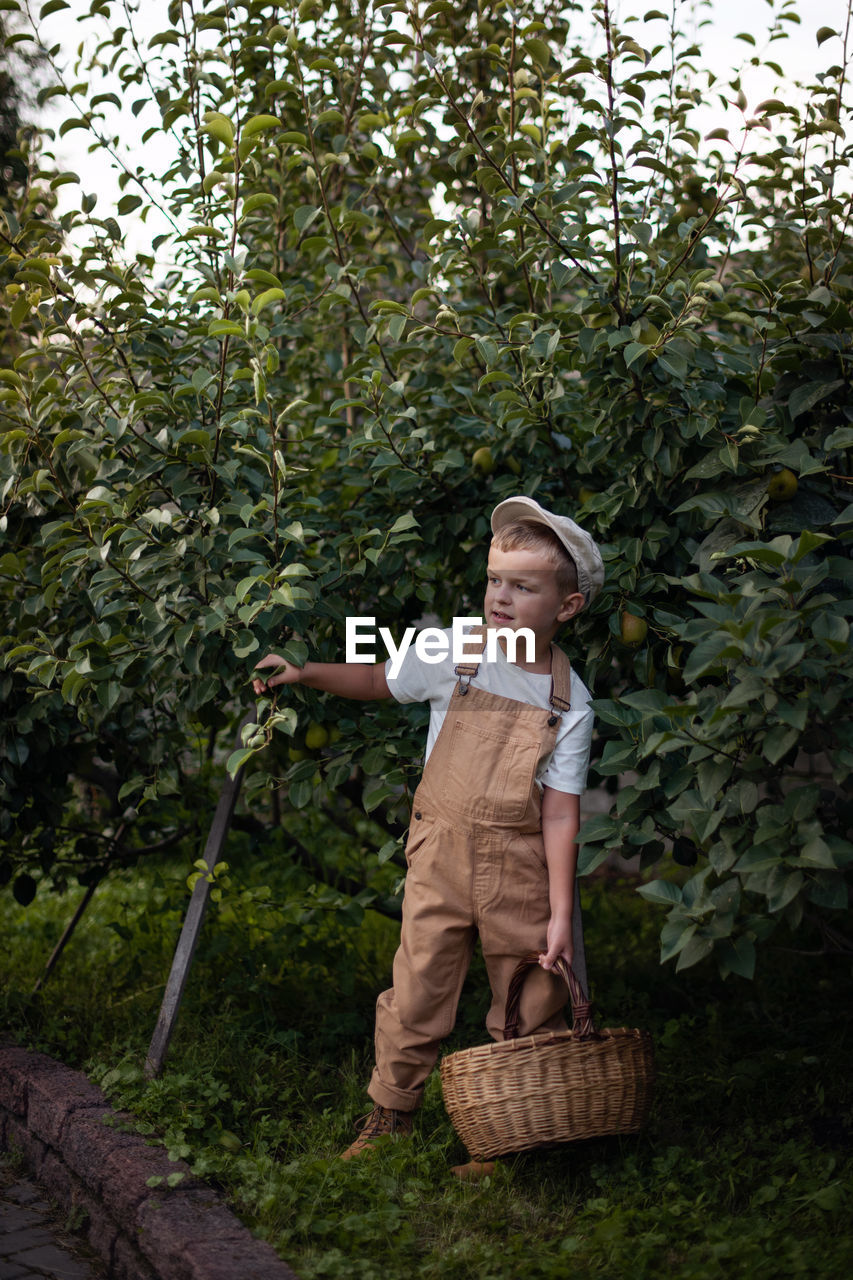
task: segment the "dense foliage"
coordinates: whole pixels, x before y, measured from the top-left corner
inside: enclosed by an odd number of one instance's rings
[[[756,944],[781,924],[817,923],[825,945],[842,946],[853,847],[844,789],[851,772],[850,331],[848,28],[817,31],[828,69],[806,90],[747,104],[744,80],[705,73],[682,7],[615,27],[609,3],[597,0],[588,31],[578,3],[346,3],[170,3],[167,27],[149,38],[111,0],[93,0],[100,41],[43,95],[67,108],[57,139],[78,128],[121,160],[116,93],[100,82],[107,65],[166,171],[125,167],[117,208],[101,208],[84,175],[51,172],[48,135],[21,151],[28,177],[12,186],[0,230],[0,273],[21,353],[0,372],[0,483],[3,704],[0,822],[4,872],[21,902],[45,879],[88,878],[193,831],[211,802],[224,761],[247,768],[245,821],[261,839],[304,805],[318,810],[316,848],[290,846],[349,910],[350,898],[324,860],[323,823],[352,832],[354,865],[345,889],[386,893],[418,756],[418,724],[390,706],[354,710],[302,691],[261,701],[237,751],[231,752],[253,659],[273,647],[293,657],[340,657],[346,614],[373,616],[396,632],[426,613],[477,612],[490,506],[520,490],[574,513],[602,542],[609,575],[604,593],[564,642],[597,696],[600,777],[628,776],[611,812],[586,824],[582,865],[588,871],[615,849],[698,868],[647,885],[645,895],[669,906],[661,953],[687,967],[713,951],[723,971],[752,975]],[[126,256],[121,241],[134,220],[164,217],[153,251]],[[695,113],[710,98],[738,114],[739,130],[699,130]],[[800,21],[792,0],[769,4],[769,46]],[[57,217],[43,189],[80,188],[73,209]],[[45,47],[60,0],[48,0],[35,27]]]
[[[6,199],[11,181],[20,181],[25,178],[26,170],[17,152],[19,130],[34,127],[24,123],[32,119],[34,103],[32,99],[33,85],[39,78],[39,70],[43,62],[43,54],[37,49],[33,49],[27,34],[19,29],[20,24],[0,9],[0,200]]]

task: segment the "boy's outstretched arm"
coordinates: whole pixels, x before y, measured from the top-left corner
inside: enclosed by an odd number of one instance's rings
[[[268,654],[256,664],[255,672],[264,669],[273,669],[268,678],[256,674],[253,679],[253,690],[258,696],[277,686],[296,683],[344,697],[362,700],[384,699],[391,696],[385,675],[385,664],[342,663],[338,664],[309,662],[300,668],[276,654]]]
[[[576,838],[580,823],[580,797],[545,786],[543,790],[542,809],[542,829],[549,881],[550,919],[547,932],[547,951],[540,956],[540,965],[547,970],[551,969],[557,957],[562,956],[571,966],[573,959],[573,930],[572,926],[577,858]]]

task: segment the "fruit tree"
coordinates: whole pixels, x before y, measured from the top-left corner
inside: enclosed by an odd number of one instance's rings
[[[565,642],[595,693],[600,731],[593,776],[614,786],[614,806],[583,829],[582,871],[620,849],[659,871],[640,891],[666,908],[661,954],[684,968],[713,953],[724,973],[752,974],[757,942],[805,927],[822,947],[843,947],[849,886],[851,731],[851,330],[849,24],[814,31],[791,0],[771,0],[761,41],[744,32],[747,62],[739,75],[701,70],[703,3],[614,17],[612,4],[340,0],[333,4],[172,0],[163,30],[151,32],[109,0],[93,0],[90,20],[99,40],[43,94],[65,112],[57,132],[23,145],[0,225],[0,275],[20,354],[0,370],[0,476],[3,734],[0,827],[5,873],[24,899],[43,882],[92,877],[195,829],[229,754],[232,770],[244,764],[252,821],[264,831],[313,806],[319,821],[360,831],[362,888],[394,853],[419,752],[419,726],[390,707],[333,707],[304,689],[261,701],[237,751],[230,741],[248,699],[251,662],[273,646],[292,659],[340,657],[345,615],[357,613],[398,629],[424,615],[477,611],[490,506],[520,490],[573,513],[603,544],[607,587]],[[120,166],[122,197],[107,208],[85,174],[54,173],[51,156],[78,129]],[[796,93],[775,58],[793,24],[826,53],[826,72]],[[158,157],[155,173],[125,155],[115,113],[125,101]],[[122,249],[131,222],[157,215],[165,229],[136,255]],[[779,94],[750,99],[753,68],[777,80]],[[322,836],[301,858],[323,879]],[[53,0],[34,20],[48,51]],[[43,196],[47,184],[66,188],[60,215]],[[709,105],[725,125],[699,125]],[[357,827],[366,808],[378,827]]]

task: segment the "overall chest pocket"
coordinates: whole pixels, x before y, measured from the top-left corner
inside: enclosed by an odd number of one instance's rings
[[[502,823],[518,822],[527,812],[541,750],[539,738],[522,732],[509,733],[460,719],[453,723],[442,785],[442,800],[449,810],[477,819]]]

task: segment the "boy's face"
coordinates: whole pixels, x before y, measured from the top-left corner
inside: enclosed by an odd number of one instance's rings
[[[484,610],[486,626],[516,629],[527,627],[539,638],[550,640],[562,622],[575,615],[584,606],[584,597],[579,592],[563,596],[558,588],[554,564],[541,553],[527,549],[500,551],[492,545],[489,552]]]

